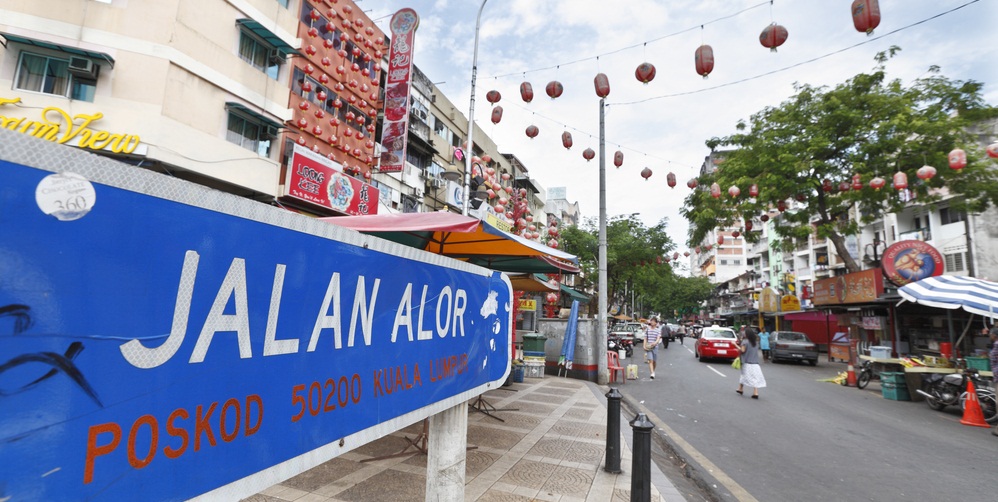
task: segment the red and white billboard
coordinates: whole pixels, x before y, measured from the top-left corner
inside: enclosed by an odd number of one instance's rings
[[[298,145],[295,145],[285,180],[287,196],[350,215],[370,215],[377,214],[379,202],[379,190],[375,187],[343,173],[339,164]]]
[[[380,156],[380,172],[402,172],[406,157],[408,116],[414,36],[419,20],[418,16],[412,8],[404,8],[395,13],[390,24],[392,34],[385,88],[384,116],[382,142],[385,149]]]

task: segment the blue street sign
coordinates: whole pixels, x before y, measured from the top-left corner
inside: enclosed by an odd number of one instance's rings
[[[8,145],[0,151],[0,189],[0,493],[0,499],[26,500],[103,499],[186,499],[211,492],[227,498],[245,496],[406,425],[467,400],[504,381],[509,371],[512,291],[507,276],[347,231],[303,216],[57,146],[42,148],[32,139],[30,156]],[[271,481],[256,480],[262,471]]]

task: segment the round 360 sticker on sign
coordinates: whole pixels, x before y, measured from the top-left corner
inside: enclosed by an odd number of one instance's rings
[[[79,219],[86,215],[94,207],[96,200],[96,193],[92,183],[84,177],[75,173],[66,172],[48,175],[39,182],[36,188],[35,199],[40,210],[44,213],[55,217],[61,221],[71,221]]]

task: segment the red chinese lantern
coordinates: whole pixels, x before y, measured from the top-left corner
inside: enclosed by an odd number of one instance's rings
[[[491,104],[495,104],[501,100],[501,94],[496,90],[489,90],[486,95],[486,100]]]
[[[759,193],[759,190],[757,184],[751,184],[749,188],[749,196],[752,197],[757,197]]]
[[[664,258],[664,262],[668,264],[671,260],[671,258],[667,256]]]
[[[481,157],[481,161],[486,164],[491,164],[492,160],[492,158],[490,155],[486,154]]]
[[[550,239],[548,242],[548,245],[549,247],[557,249],[559,244],[558,245],[558,241],[554,239]]]
[[[739,231],[735,230],[736,231],[732,231],[731,234],[733,238],[737,238],[741,235]]]
[[[885,186],[886,182],[882,177],[876,176],[870,181],[869,186],[873,189],[878,191]]]
[[[717,243],[719,246],[724,244],[725,237],[722,235],[718,235],[717,239]]]
[[[553,99],[560,97],[562,94],[564,89],[561,83],[557,81],[552,81],[547,84],[546,89],[546,93]]]
[[[787,208],[786,202],[784,200],[780,200],[777,204],[777,208],[779,212],[784,212]]]
[[[528,103],[531,102],[534,96],[532,85],[528,82],[522,82],[519,89],[521,97],[523,101]]]
[[[788,37],[788,33],[785,27],[774,22],[765,28],[761,33],[759,38],[761,44],[765,47],[770,48],[771,52],[776,52],[778,47],[784,43]]]
[[[610,87],[607,76],[603,73],[598,73],[594,79],[595,91],[598,97],[603,98],[607,97],[610,91]]]
[[[677,183],[676,181],[676,177],[674,173],[671,172],[667,174],[667,183],[670,188],[674,188],[675,187]]]
[[[527,136],[528,137],[532,139],[538,135],[539,131],[538,127],[534,125],[531,125],[526,128],[525,132]]]
[[[552,292],[553,293],[549,293],[546,295],[546,299],[548,303],[556,303],[558,299],[558,295],[557,294]]]
[[[672,258],[674,260],[678,260],[679,256],[679,254],[678,252],[674,252]]]
[[[967,163],[967,159],[965,151],[961,149],[954,149],[949,153],[948,157],[949,167],[954,170],[959,171],[966,167]]]
[[[713,245],[712,244],[708,244],[705,246],[705,250],[707,251],[711,251],[709,250],[713,249]]]
[[[897,190],[902,190],[908,188],[908,182],[906,174],[902,172],[896,172],[893,177],[893,187]]]
[[[706,79],[711,72],[714,65],[714,56],[711,46],[707,45],[702,45],[695,50],[695,67],[698,74]]]
[[[573,145],[572,134],[566,130],[562,135],[562,141],[563,145],[566,149],[570,149]]]
[[[926,181],[932,178],[937,174],[937,170],[933,167],[928,165],[925,165],[918,170],[916,174],[919,179]]]
[[[615,152],[613,161],[614,165],[618,168],[622,166],[624,156],[622,152],[618,150],[618,151]]]
[[[501,120],[503,112],[502,106],[495,106],[492,111],[491,120],[494,124],[498,124]]]
[[[698,246],[694,248],[694,252],[697,254],[701,253],[701,248],[702,247]]]
[[[710,195],[714,198],[719,198],[720,196],[720,189],[719,185],[715,182],[710,187]]]
[[[635,76],[637,80],[645,84],[646,84],[653,80],[656,75],[656,70],[655,66],[650,63],[645,62],[641,64],[636,68],[635,72]]]
[[[299,103],[298,107],[303,111],[307,111],[310,107],[310,103],[307,101],[302,100],[304,101],[299,102]]]
[[[861,176],[858,174],[854,174],[852,178],[852,182],[851,185],[852,189],[857,191],[862,189],[863,185],[861,180]]]
[[[834,187],[831,180],[826,178],[822,182],[822,190],[825,192],[832,192],[834,189]]]
[[[740,194],[740,189],[736,186],[732,185],[728,190],[729,196],[733,198],[737,198]]]
[[[744,222],[744,227],[746,232],[750,232],[753,228],[753,224],[752,220],[748,219],[747,218]]]
[[[684,257],[688,257],[690,256],[690,252],[689,251],[685,251],[683,254]]]
[[[650,168],[646,167],[639,174],[647,181],[652,175],[652,171]]]
[[[998,142],[996,142],[989,145],[986,150],[988,156],[992,158],[998,158]]]
[[[324,133],[320,125],[315,125],[312,130],[312,134],[316,136],[320,136]]]
[[[800,202],[804,202],[806,199],[807,198],[805,194],[803,193],[799,193],[795,195],[795,199]]]
[[[853,0],[851,8],[854,25],[857,31],[864,32],[870,35],[879,24],[880,20],[880,12],[879,5],[877,0]]]
[[[595,151],[590,148],[586,148],[583,152],[582,154],[585,159],[585,160],[590,161],[595,157]]]
[[[840,192],[844,192],[849,190],[850,189],[850,185],[848,182],[844,181],[839,183],[838,189]]]
[[[308,122],[306,118],[303,117],[298,120],[297,124],[299,128],[303,130],[308,127]]]
[[[688,179],[687,184],[688,188],[693,189],[695,189],[698,185],[697,178],[693,178],[689,180]]]
[[[765,223],[766,222],[769,220],[769,216],[766,214],[764,214],[760,216],[760,220]]]

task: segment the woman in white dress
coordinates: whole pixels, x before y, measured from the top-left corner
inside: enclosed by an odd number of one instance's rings
[[[759,389],[767,386],[766,382],[760,366],[760,351],[758,336],[758,329],[754,327],[747,327],[745,330],[745,337],[741,340],[740,349],[742,362],[741,367],[741,374],[738,388],[736,392],[741,395],[743,394],[744,386],[754,387],[754,391],[751,397],[754,399],[759,399]]]

